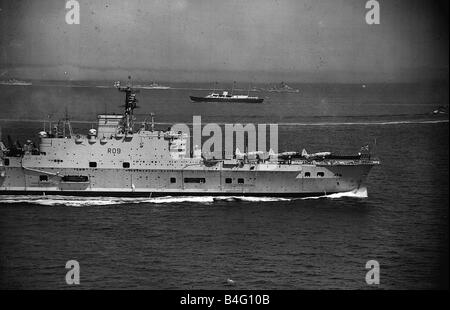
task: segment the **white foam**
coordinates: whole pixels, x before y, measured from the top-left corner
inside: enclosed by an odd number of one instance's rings
[[[40,205],[51,206],[63,205],[76,207],[81,206],[100,206],[117,204],[124,203],[131,203],[134,201],[125,201],[124,199],[116,198],[104,197],[100,198],[92,197],[85,197],[63,196],[54,195],[44,196],[33,196],[6,196],[0,197],[0,203],[28,203]]]
[[[233,201],[239,201],[258,202],[263,202],[282,201],[289,201],[293,200],[288,198],[272,197],[261,197],[243,196],[223,196],[218,197],[215,197],[216,200]]]
[[[51,195],[45,196],[9,196],[0,197],[0,203],[27,203],[50,206],[54,206],[61,205],[78,207],[81,206],[101,206],[125,204],[154,203],[154,204],[167,203],[197,202],[198,203],[210,203],[214,201],[212,196],[199,197],[195,196],[179,197],[171,197],[171,196],[151,198],[127,198],[105,197],[88,197],[66,196]]]
[[[348,197],[353,198],[360,198],[358,199],[367,198],[368,196],[368,192],[366,187],[361,187],[361,188],[346,192],[330,194],[326,194],[321,196],[309,197],[305,197],[300,199],[322,199],[324,198],[335,199]]]
[[[126,204],[138,204],[143,203],[160,204],[183,203],[187,202],[196,203],[202,203],[207,204],[220,201],[225,202],[241,201],[246,202],[266,202],[289,201],[294,200],[290,198],[271,197],[237,196],[186,196],[174,197],[170,196],[150,198],[127,198],[105,197],[89,197],[67,196],[52,195],[44,196],[22,195],[7,195],[5,196],[0,196],[0,203],[7,204],[12,204],[25,203],[48,206],[70,206],[74,207],[93,206],[104,206]],[[333,199],[346,197],[363,198],[367,198],[367,188],[362,188],[354,191],[320,196],[312,197],[306,197],[300,199],[311,199],[328,198]]]
[[[214,197],[210,196],[186,196],[174,197],[169,196],[165,197],[161,197],[144,199],[143,201],[139,201],[137,202],[157,203],[155,204],[162,203],[178,203],[189,202],[206,203],[210,203],[214,202]]]
[[[200,203],[212,203],[216,201],[237,201],[260,202],[283,201],[287,201],[291,200],[287,198],[267,197],[235,196],[186,196],[174,197],[170,196],[150,198],[127,198],[105,197],[88,197],[66,196],[51,195],[45,196],[21,195],[16,196],[12,195],[7,196],[0,196],[0,203],[8,204],[27,203],[48,206],[56,206],[61,205],[77,207],[88,206],[102,206],[126,204],[137,204],[141,203],[164,204],[189,202]]]

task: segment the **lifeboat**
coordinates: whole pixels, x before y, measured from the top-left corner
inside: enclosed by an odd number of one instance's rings
[[[133,137],[133,133],[129,132],[131,133],[127,133],[125,136],[125,140],[127,140],[127,141],[132,139]]]
[[[83,142],[83,138],[79,135],[77,135],[75,139],[75,143],[79,144]]]

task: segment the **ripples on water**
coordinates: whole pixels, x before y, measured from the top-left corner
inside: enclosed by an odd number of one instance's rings
[[[191,105],[182,99],[191,92],[184,90],[144,92],[143,113],[156,109],[159,121],[192,121],[191,115],[199,112],[205,120],[266,122],[273,119],[286,125],[279,127],[280,149],[294,150],[354,152],[362,145],[376,141],[375,152],[383,164],[371,171],[367,183],[367,192],[308,199],[285,199],[265,197],[169,197],[136,199],[122,198],[36,197],[1,197],[0,208],[0,288],[65,288],[65,262],[70,259],[79,260],[81,267],[81,288],[216,289],[265,289],[368,288],[365,282],[365,263],[372,258],[378,260],[381,266],[381,289],[436,288],[448,283],[448,116],[435,118],[428,113],[442,102],[448,102],[448,96],[434,89],[396,87],[391,85],[372,90],[368,94],[349,86],[307,86],[299,96],[285,95],[270,98],[264,107],[237,106],[244,108],[241,112],[222,106]],[[12,102],[14,94],[25,101],[37,100],[36,106],[31,105],[26,116],[19,104],[11,109],[3,108],[1,117],[46,118],[45,113],[64,98],[77,98],[74,118],[83,119],[104,110],[103,101],[121,103],[113,89],[101,89],[100,95],[87,88],[50,89],[50,104],[42,99],[43,89],[30,87],[30,93],[2,91],[0,102]],[[2,121],[3,134],[22,139],[32,136],[42,127],[34,123],[6,122]],[[232,279],[236,282],[231,286],[226,279]]]

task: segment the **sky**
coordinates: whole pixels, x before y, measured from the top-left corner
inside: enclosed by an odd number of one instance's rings
[[[363,83],[368,82],[409,82],[441,79],[448,77],[448,2],[420,0],[380,0],[380,25],[366,24],[366,0],[133,0],[80,0],[80,25],[68,25],[65,20],[65,0],[0,0],[0,79],[8,77],[55,80],[101,80],[122,79],[129,74],[138,80],[177,81],[231,81],[274,82],[278,81]]]

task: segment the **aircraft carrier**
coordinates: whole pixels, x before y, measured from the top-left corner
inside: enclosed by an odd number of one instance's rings
[[[364,182],[372,167],[379,164],[378,160],[372,158],[367,147],[354,155],[341,156],[328,152],[309,154],[305,152],[286,152],[275,154],[271,151],[264,154],[257,152],[242,153],[238,151],[229,159],[207,159],[198,148],[188,153],[186,145],[191,137],[181,132],[155,130],[153,116],[151,123],[143,122],[139,129],[135,129],[133,112],[137,105],[136,90],[129,84],[123,86],[115,85],[126,95],[123,115],[98,114],[98,127],[83,134],[74,134],[67,117],[60,126],[38,132],[39,142],[36,146],[30,139],[23,146],[12,142],[0,143],[0,195],[24,195],[117,196],[145,197],[205,195],[210,196],[283,196],[289,197],[318,196],[356,190],[364,186]]]

